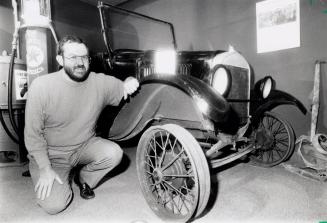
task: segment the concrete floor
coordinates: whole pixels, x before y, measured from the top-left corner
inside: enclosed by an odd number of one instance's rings
[[[212,191],[208,206],[203,216],[192,221],[197,223],[208,222],[316,222],[327,221],[327,195],[326,184],[301,177],[286,171],[282,166],[267,169],[252,166],[245,163],[239,163],[226,168],[213,170],[211,175]],[[51,216],[43,212],[34,202],[33,188],[30,178],[22,177],[21,174],[28,166],[16,167],[0,167],[0,222],[104,222],[148,222],[164,222],[156,216],[147,205],[140,191],[136,174],[135,157],[136,148],[125,148],[125,156],[123,164],[110,175],[106,181],[95,190],[96,196],[93,200],[84,200],[80,198],[77,186],[73,185],[75,196],[70,206],[63,212],[55,216]]]

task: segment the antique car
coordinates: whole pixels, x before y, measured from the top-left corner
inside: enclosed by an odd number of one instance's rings
[[[253,75],[249,64],[243,56],[231,47],[228,51],[178,51],[173,27],[171,23],[111,5],[99,1],[98,8],[107,52],[100,54],[99,65],[106,72],[123,80],[132,73],[140,81],[140,90],[120,106],[106,137],[115,141],[124,141],[136,138],[138,142],[136,154],[136,164],[139,183],[148,205],[158,216],[165,220],[186,222],[198,217],[205,209],[210,195],[211,185],[209,169],[222,166],[240,158],[245,157],[254,164],[265,167],[272,167],[288,159],[294,151],[294,133],[290,124],[278,114],[270,111],[277,106],[287,104],[295,106],[305,115],[306,109],[302,103],[288,93],[275,89],[275,82],[271,76],[267,76],[253,84]],[[142,45],[138,36],[146,34],[146,29],[152,29],[150,24],[140,26],[136,19],[160,25],[159,31],[169,31],[168,35],[159,35],[155,32],[150,31],[155,36]],[[172,37],[164,44],[167,48],[157,47],[154,40],[161,40],[165,37]],[[132,41],[137,42],[136,47],[145,49],[130,48]],[[114,32],[120,32],[119,37],[115,39]],[[149,50],[149,43],[155,43],[153,48]],[[135,29],[143,29],[139,34]],[[124,40],[128,47],[124,48]],[[114,13],[118,14],[115,18]]]

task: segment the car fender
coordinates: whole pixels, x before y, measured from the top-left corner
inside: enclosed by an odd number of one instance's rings
[[[128,100],[122,107],[115,119],[110,129],[108,139],[119,141],[130,139],[142,131],[150,123],[156,120],[167,119],[192,123],[196,128],[205,130],[205,117],[198,107],[195,101],[200,97],[209,96],[208,98],[204,98],[207,102],[209,106],[207,110],[208,118],[216,122],[223,122],[228,118],[228,114],[230,107],[226,100],[221,96],[217,96],[215,92],[208,93],[208,85],[204,83],[197,83],[201,81],[191,77],[173,76],[164,77],[156,75],[152,75],[140,81],[140,90]]]
[[[280,105],[284,105],[287,104],[296,106],[304,115],[306,114],[307,110],[303,104],[297,99],[293,96],[283,91],[274,89],[271,92],[267,98],[260,101],[254,109],[254,112],[252,108],[251,110],[253,111],[252,114],[253,119],[252,119],[255,124],[265,111],[269,111],[275,108]]]
[[[152,83],[161,83],[173,86],[183,91],[189,95],[195,102],[200,108],[201,102],[205,102],[208,106],[205,111],[200,109],[207,117],[215,122],[223,122],[227,118],[230,107],[226,99],[209,85],[201,80],[192,76],[184,75],[151,75],[144,78],[141,82],[141,84]]]

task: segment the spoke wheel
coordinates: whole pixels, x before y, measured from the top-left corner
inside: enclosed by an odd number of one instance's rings
[[[279,115],[275,113],[271,112],[265,112],[261,119],[257,129],[255,129],[254,134],[255,146],[258,148],[250,155],[251,162],[256,165],[266,167],[271,167],[277,165],[290,157],[294,150],[294,143],[295,139],[294,132],[290,124]]]
[[[142,136],[139,142],[137,150],[136,163],[138,176],[143,195],[151,209],[162,219],[177,222],[185,222],[196,215],[200,196],[200,190],[199,175],[196,164],[197,160],[193,143],[189,140],[191,134],[181,127],[177,128],[173,126],[155,126],[148,129]],[[185,131],[180,131],[180,128]],[[195,141],[199,147],[198,143]]]

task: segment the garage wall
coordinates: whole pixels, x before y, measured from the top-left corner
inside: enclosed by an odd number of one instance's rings
[[[207,50],[220,49],[227,50],[230,43],[246,57],[253,68],[256,80],[266,75],[272,75],[276,81],[277,88],[288,92],[296,97],[304,104],[306,108],[310,108],[311,100],[310,95],[313,87],[314,67],[315,60],[327,60],[327,14],[322,12],[327,6],[320,1],[301,0],[300,11],[301,19],[301,47],[297,48],[268,53],[256,54],[256,25],[255,8],[256,0],[181,0],[177,1],[167,0],[158,0],[153,3],[138,7],[132,2],[124,5],[135,9],[135,11],[141,12],[173,22],[176,30],[178,45],[180,50]],[[290,106],[281,106],[275,110],[283,115],[286,119],[290,121],[294,128],[297,135],[308,134],[310,127],[311,112],[304,116],[301,112],[294,107]],[[326,97],[327,88],[326,65],[322,66],[321,87],[320,95],[321,99],[318,129],[317,131],[327,133],[327,95]]]

